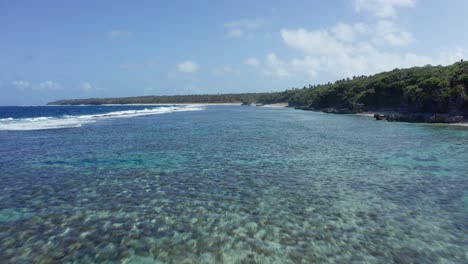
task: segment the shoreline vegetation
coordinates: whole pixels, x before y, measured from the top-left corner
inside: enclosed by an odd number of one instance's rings
[[[321,111],[326,113],[343,114],[376,113],[372,115],[377,120],[404,122],[447,123],[460,123],[465,121],[468,116],[468,62],[461,61],[448,66],[431,66],[415,67],[404,69],[397,69],[368,76],[355,76],[330,83],[318,85],[312,85],[287,90],[283,92],[227,94],[163,96],[150,96],[115,98],[100,98],[61,100],[52,102],[47,105],[93,105],[116,104],[235,104],[265,106],[287,106],[302,110]]]

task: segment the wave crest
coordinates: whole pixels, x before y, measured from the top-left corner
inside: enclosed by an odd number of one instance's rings
[[[66,115],[58,117],[46,117],[24,118],[4,118],[0,119],[0,131],[16,131],[39,130],[51,129],[70,128],[79,127],[85,124],[93,123],[100,119],[113,118],[126,118],[149,115],[162,114],[177,112],[197,111],[204,110],[203,106],[191,105],[186,106],[176,106],[152,108],[147,108],[140,110],[131,110],[117,111],[100,114],[84,115],[79,115],[75,116],[71,115]]]

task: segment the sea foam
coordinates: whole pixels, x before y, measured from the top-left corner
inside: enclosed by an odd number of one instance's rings
[[[205,108],[200,105],[187,105],[185,106],[173,106],[167,107],[147,108],[140,110],[133,110],[117,111],[99,114],[83,115],[65,115],[57,117],[45,117],[23,118],[4,118],[0,119],[0,131],[38,130],[51,129],[70,128],[79,127],[85,124],[93,123],[101,119],[112,118],[127,118],[140,116],[178,112],[197,111],[203,110]]]

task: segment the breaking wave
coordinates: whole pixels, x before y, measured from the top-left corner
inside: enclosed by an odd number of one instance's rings
[[[113,118],[126,118],[140,116],[178,112],[197,111],[204,110],[203,106],[193,105],[186,106],[175,106],[151,108],[147,108],[140,110],[131,110],[117,111],[100,114],[80,115],[66,115],[54,117],[17,118],[4,118],[0,119],[0,131],[19,131],[53,129],[68,128],[79,127],[85,124],[93,123],[100,119]]]

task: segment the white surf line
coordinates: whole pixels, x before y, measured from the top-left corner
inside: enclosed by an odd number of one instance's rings
[[[146,108],[141,110],[133,110],[117,111],[99,114],[83,115],[74,116],[68,115],[57,117],[46,117],[24,118],[6,118],[0,119],[0,131],[20,131],[35,130],[54,129],[80,127],[85,124],[93,123],[100,119],[115,118],[128,118],[140,116],[171,113],[178,112],[187,112],[204,110],[204,107],[200,106],[187,105],[185,106],[178,106],[162,107],[151,109]]]

